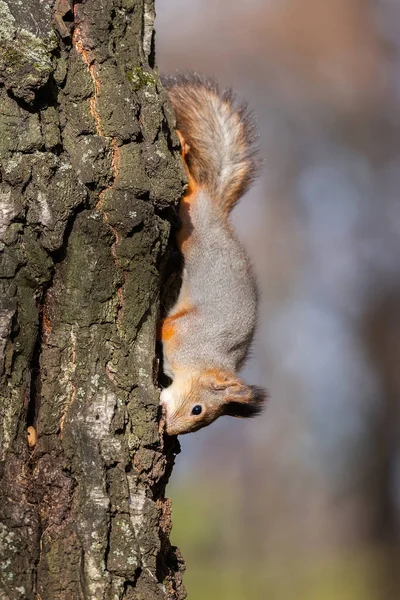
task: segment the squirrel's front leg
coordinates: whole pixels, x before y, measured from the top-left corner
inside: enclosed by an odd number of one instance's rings
[[[187,298],[182,298],[182,293],[171,315],[161,320],[157,330],[157,339],[162,342],[164,363],[164,373],[173,379],[175,370],[178,366],[176,356],[187,341],[187,334],[191,316],[196,312],[196,308],[189,303]],[[187,286],[183,286],[182,291]]]

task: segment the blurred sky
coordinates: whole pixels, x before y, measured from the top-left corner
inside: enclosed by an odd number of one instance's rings
[[[299,547],[310,558],[325,551],[331,557],[354,547],[353,557],[369,549],[398,548],[400,497],[400,234],[400,2],[396,0],[219,0],[158,0],[156,26],[157,63],[161,73],[194,70],[218,79],[222,87],[231,86],[250,104],[258,118],[260,154],[264,163],[260,179],[234,212],[234,223],[254,262],[261,290],[260,321],[256,340],[244,376],[250,382],[265,386],[271,395],[267,412],[250,423],[226,418],[197,433],[181,438],[182,448],[170,488],[179,508],[182,494],[196,497],[196,489],[209,489],[217,517],[231,506],[235,521],[225,525],[241,547],[257,548],[257,556],[267,564],[269,553],[277,547],[284,558]],[[389,568],[385,582],[372,589],[371,598],[396,600],[400,594]],[[230,497],[225,508],[217,503],[218,490]],[[274,598],[287,598],[278,586]]]

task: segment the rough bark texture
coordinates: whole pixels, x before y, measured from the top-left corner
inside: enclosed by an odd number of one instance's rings
[[[164,440],[159,432],[155,332],[159,306],[160,270],[171,233],[167,213],[180,197],[184,175],[174,146],[173,121],[153,64],[153,0],[84,0],[71,6],[67,0],[0,1],[0,151],[1,161],[0,206],[0,469],[0,599],[180,599],[186,596],[180,581],[183,567],[178,551],[169,545],[170,507],[163,494],[177,448],[175,440]],[[26,427],[32,425],[37,433],[37,446],[28,449]]]

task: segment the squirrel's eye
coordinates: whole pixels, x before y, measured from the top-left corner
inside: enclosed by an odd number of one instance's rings
[[[197,416],[201,414],[202,410],[202,406],[200,405],[195,405],[192,409],[191,414]]]

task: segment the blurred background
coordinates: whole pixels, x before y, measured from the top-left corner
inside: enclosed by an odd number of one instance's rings
[[[256,342],[243,376],[250,382],[267,387],[271,396],[266,414],[250,422],[225,418],[203,431],[181,438],[182,448],[168,491],[173,500],[173,542],[180,547],[188,565],[185,579],[189,600],[400,600],[400,71],[400,0],[158,0],[156,26],[157,60],[161,73],[192,69],[219,79],[222,87],[233,86],[254,108],[260,132],[260,150],[264,163],[261,177],[234,213],[234,222],[254,262],[261,290],[260,320]]]

